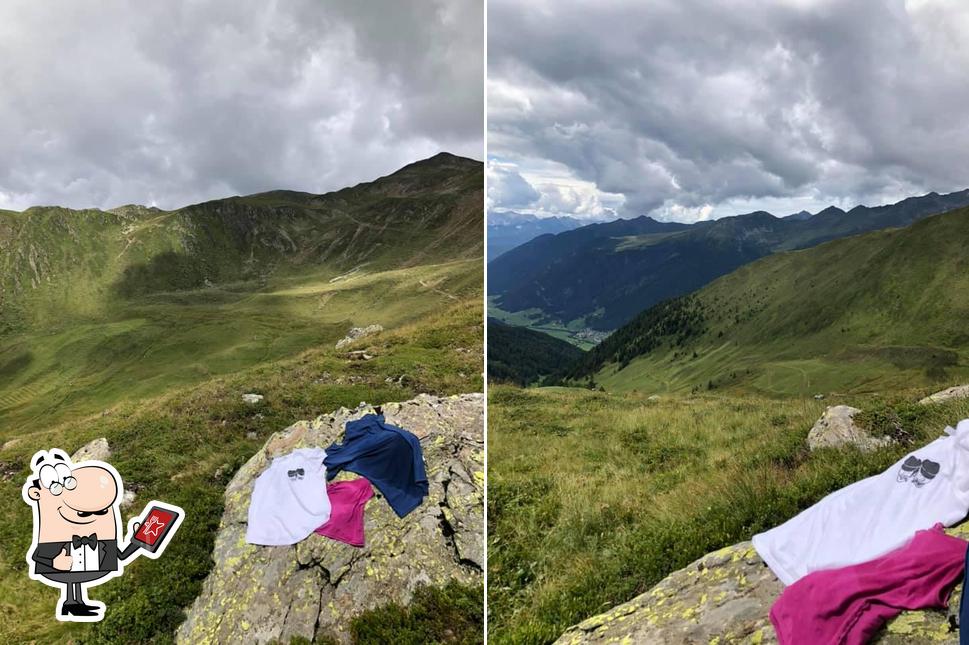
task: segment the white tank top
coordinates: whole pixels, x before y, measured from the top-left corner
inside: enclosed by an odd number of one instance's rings
[[[783,524],[753,537],[753,546],[775,574],[787,586],[813,571],[849,566],[874,559],[907,543],[917,530],[927,529],[939,522],[948,527],[962,520],[969,509],[969,418],[960,422],[956,429],[946,428],[946,434],[920,449],[911,452],[882,473],[857,482],[828,495],[817,503]]]
[[[255,481],[248,512],[247,542],[259,545],[292,545],[304,539],[329,519],[331,508],[326,489],[324,458],[327,454],[321,448],[301,448],[274,459],[269,467]]]

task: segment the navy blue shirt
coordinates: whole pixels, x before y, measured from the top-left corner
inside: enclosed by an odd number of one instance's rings
[[[327,478],[331,479],[342,469],[362,475],[376,486],[399,517],[403,517],[421,504],[428,491],[428,483],[419,439],[411,433],[385,422],[383,415],[370,414],[346,424],[343,444],[334,443],[327,448],[324,461],[327,471]]]

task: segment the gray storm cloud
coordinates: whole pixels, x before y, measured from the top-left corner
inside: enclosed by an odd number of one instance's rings
[[[146,203],[171,208],[212,198],[279,188],[324,192],[387,174],[405,164],[444,150],[480,159],[483,155],[483,7],[477,0],[383,3],[294,1],[269,3],[242,1],[144,3],[124,0],[89,3],[13,0],[0,7],[0,208],[21,209],[38,204],[107,208],[125,203]]]
[[[532,168],[548,160],[566,166],[576,179],[594,183],[596,190],[623,195],[622,216],[649,214],[680,219],[727,215],[767,206],[779,214],[826,204],[882,203],[920,192],[958,190],[969,186],[969,113],[963,107],[969,99],[969,4],[939,0],[791,0],[769,3],[746,0],[718,3],[693,0],[529,3],[493,0],[489,4],[489,151],[537,185]]]

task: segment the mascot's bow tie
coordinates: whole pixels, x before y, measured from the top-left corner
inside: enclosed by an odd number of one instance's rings
[[[74,535],[72,539],[72,544],[74,548],[78,548],[83,545],[88,546],[92,548],[96,548],[98,543],[96,534],[93,533],[88,536],[80,536]]]

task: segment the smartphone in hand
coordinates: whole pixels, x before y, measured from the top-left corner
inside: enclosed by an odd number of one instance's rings
[[[147,508],[147,512],[137,520],[139,527],[132,537],[131,542],[146,551],[146,555],[153,554],[159,554],[181,522],[182,516],[180,510],[158,502],[151,502]]]

